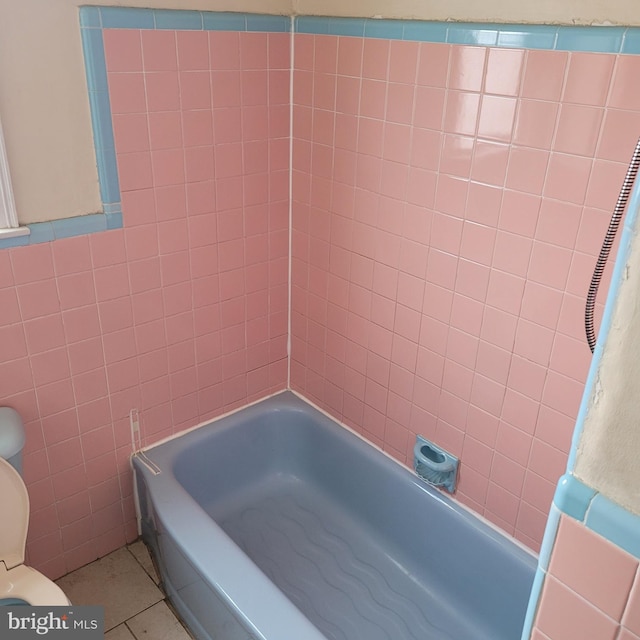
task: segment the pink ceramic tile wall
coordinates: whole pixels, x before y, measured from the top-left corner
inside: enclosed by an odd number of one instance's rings
[[[591,638],[599,640],[635,640],[640,637],[640,578],[637,559],[569,517],[562,516],[548,572],[546,576],[536,616],[532,640],[572,640],[576,638]]]
[[[292,386],[409,465],[416,434],[422,434],[462,458],[458,498],[535,549],[539,546],[556,481],[563,472],[590,357],[583,330],[583,305],[594,262],[640,127],[640,98],[630,78],[640,71],[638,56],[518,50],[300,34],[295,37],[293,149]],[[603,285],[598,306],[599,314],[607,287]]]
[[[131,449],[128,413],[134,407],[139,410],[145,444],[284,387],[287,381],[289,108],[289,38],[286,34],[104,30],[105,45],[125,228],[0,252],[0,385],[3,405],[15,406],[26,422],[25,475],[32,501],[28,551],[30,563],[55,578],[96,558],[137,536],[128,457]]]
[[[589,357],[582,336],[582,303],[590,271],[640,120],[640,99],[631,80],[638,71],[635,57],[493,49],[298,35],[294,81],[294,175],[292,385],[405,462],[415,433],[427,435],[462,457],[459,498],[532,546],[538,546],[555,481],[562,470]],[[134,536],[127,411],[140,408],[146,443],[285,385],[286,375],[289,37],[282,34],[104,31],[124,215],[125,229],[0,252],[0,333],[4,347],[0,369],[4,403],[17,407],[27,422],[26,474],[32,501],[29,561],[55,577],[108,551]]]

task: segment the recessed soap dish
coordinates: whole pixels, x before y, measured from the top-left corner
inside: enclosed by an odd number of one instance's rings
[[[416,443],[414,447],[414,469],[417,475],[431,485],[437,487],[442,488],[451,493],[455,492],[459,459],[426,439],[418,435],[416,439]]]

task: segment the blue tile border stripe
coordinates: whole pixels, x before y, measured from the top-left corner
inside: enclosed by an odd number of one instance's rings
[[[521,640],[530,640],[538,604],[541,595],[545,577],[546,577],[546,572],[539,567],[537,567],[530,594],[529,605],[526,611]]]
[[[298,33],[351,36],[489,46],[611,53],[640,53],[640,27],[579,26],[454,22],[335,17],[300,16],[294,19],[294,30]],[[202,30],[221,30],[290,32],[290,17],[281,15],[116,7],[82,6],[80,10],[80,27],[89,29],[114,28]]]
[[[46,222],[34,223],[27,225],[30,231],[29,235],[12,238],[0,239],[0,249],[29,245],[82,235],[120,228],[123,226],[122,217],[118,204],[114,210],[106,213],[98,213],[78,216]]]
[[[100,29],[104,28],[141,29],[209,30],[279,32],[290,32],[291,17],[287,15],[282,15],[167,9],[134,8],[111,6],[80,6],[80,28]]]
[[[389,20],[385,19],[300,16],[295,19],[295,29],[296,33],[359,36],[400,40],[503,47],[608,53],[619,53],[640,54],[640,27],[609,27],[483,23],[441,22],[414,20]]]
[[[101,197],[104,206],[111,205],[120,201],[120,192],[117,168],[106,67],[104,52],[103,34],[101,29],[87,28],[82,27],[81,33],[90,106],[93,134]]]

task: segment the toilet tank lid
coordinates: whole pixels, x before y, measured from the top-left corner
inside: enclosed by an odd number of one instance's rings
[[[0,407],[0,457],[6,459],[10,458],[23,449],[25,442],[25,429],[21,418],[17,411],[9,407]]]

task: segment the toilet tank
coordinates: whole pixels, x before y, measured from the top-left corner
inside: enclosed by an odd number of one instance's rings
[[[25,442],[25,429],[21,418],[17,411],[9,407],[0,407],[0,457],[5,459],[22,475],[22,452]]]

